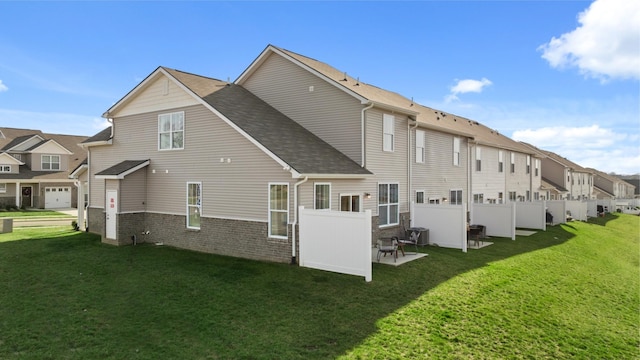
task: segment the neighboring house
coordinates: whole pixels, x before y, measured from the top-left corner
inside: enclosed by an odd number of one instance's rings
[[[596,190],[596,195],[598,199],[633,199],[635,196],[635,186],[614,175],[610,175],[598,170],[589,168],[589,169],[594,175],[594,183]]]
[[[617,176],[620,178],[633,186],[634,186],[634,198],[640,198],[640,175],[636,174],[637,175],[627,175]]]
[[[30,208],[44,208],[48,209],[76,207],[77,199],[73,180],[68,178],[69,171],[79,165],[86,157],[86,151],[78,145],[87,138],[83,136],[52,134],[45,134],[38,130],[21,129],[0,127],[0,207],[12,206]]]
[[[529,144],[522,143],[544,155],[542,162],[541,169],[543,178],[547,184],[555,187],[555,191],[549,191],[550,200],[581,200],[594,199],[596,196],[594,192],[594,181],[592,171],[581,166],[553,152],[541,149]]]

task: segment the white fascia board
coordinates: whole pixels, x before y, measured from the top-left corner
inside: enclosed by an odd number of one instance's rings
[[[20,165],[24,165],[25,163],[17,159],[5,152],[4,152],[0,154],[0,158],[6,158],[14,164]]]
[[[409,110],[405,108],[395,106],[386,104],[384,103],[373,101],[369,101],[366,103],[370,104],[374,104],[375,107],[380,108],[385,110],[389,110],[395,112],[410,115],[418,116],[420,113],[419,111],[415,111]]]
[[[87,164],[83,164],[78,167],[71,173],[70,173],[68,177],[71,178],[77,178],[84,172],[88,169],[88,165]]]
[[[91,147],[95,146],[112,145],[112,139],[108,139],[110,140],[94,141],[96,142],[82,143],[78,145],[82,147],[83,148]]]
[[[310,179],[353,179],[355,180],[372,178],[375,174],[300,174],[297,178],[302,178],[307,177]]]
[[[30,152],[34,152],[43,146],[44,146],[52,142],[53,143],[58,147],[64,151],[68,154],[72,154],[74,153],[70,151],[60,144],[54,140],[52,139],[50,139],[45,142],[41,144],[37,147],[31,150],[30,151]]]
[[[40,141],[44,141],[45,139],[40,136],[36,134],[34,134],[34,135],[26,139],[22,142],[16,145],[6,151],[10,151],[15,149],[19,147],[26,142],[30,140],[34,137],[36,137],[40,139]],[[21,151],[25,151],[23,150],[18,150]]]
[[[357,99],[363,104],[369,103],[369,100],[337,83],[332,79],[292,57],[289,56],[273,46],[269,45],[249,66],[233,83],[240,85],[254,72],[256,68],[260,66],[269,53],[275,53],[290,61],[294,64],[317,76],[329,84]]]
[[[162,70],[162,67],[159,67],[151,73],[147,77],[112,106],[108,110],[102,114],[102,117],[106,119],[111,118],[111,114],[117,111],[117,109],[125,104],[139,92],[139,90],[145,88],[152,80],[156,78],[159,73],[163,73],[166,75],[168,74]],[[176,81],[172,77],[168,77],[170,78]]]
[[[445,128],[434,125],[429,124],[420,122],[418,120],[417,124],[419,129],[425,129],[455,135],[462,136],[470,139],[474,139],[476,137],[473,134],[461,131],[450,129]]]

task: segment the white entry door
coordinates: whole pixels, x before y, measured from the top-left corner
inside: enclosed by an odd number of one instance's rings
[[[71,187],[45,187],[45,209],[66,208],[71,208]]]
[[[116,239],[116,216],[118,207],[117,206],[117,190],[106,190],[106,207],[105,211],[106,217],[105,221],[106,225],[106,238],[111,239]]]

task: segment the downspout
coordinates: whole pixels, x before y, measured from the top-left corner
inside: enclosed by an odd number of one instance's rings
[[[291,265],[296,265],[296,230],[298,218],[297,213],[298,215],[298,186],[308,181],[308,176],[305,176],[305,178],[294,185],[294,220],[292,224],[292,252]]]
[[[408,131],[408,149],[407,154],[408,152],[407,160],[408,158],[407,165],[408,165],[407,172],[407,191],[409,211],[410,212],[409,217],[410,222],[409,227],[413,226],[411,222],[413,217],[411,213],[412,191],[412,166],[413,162],[411,160],[411,154],[412,150],[411,141],[411,130],[415,130],[419,124],[414,120],[408,117],[407,127]],[[415,123],[412,128],[410,121],[414,121]]]
[[[361,163],[361,167],[366,167],[365,145],[365,112],[373,107],[374,105],[373,103],[369,103],[371,104],[361,110],[361,159],[362,159]]]

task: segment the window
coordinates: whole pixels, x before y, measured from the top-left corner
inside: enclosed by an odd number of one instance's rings
[[[0,165],[0,172],[11,172],[11,166],[9,165]]]
[[[482,204],[484,202],[483,195],[484,194],[475,194],[473,195],[474,199],[474,203],[477,203]]]
[[[530,174],[531,164],[531,158],[528,154],[526,157],[526,174]]]
[[[187,228],[194,229],[200,229],[201,222],[200,221],[201,217],[202,203],[202,184],[199,182],[187,182]]]
[[[397,184],[379,184],[378,195],[379,226],[391,225],[395,225],[399,224],[399,185]]]
[[[41,161],[42,163],[42,169],[45,170],[60,170],[60,156],[58,155],[42,155]]]
[[[421,204],[423,204],[425,201],[425,195],[423,190],[419,191],[416,191],[416,203]]]
[[[11,154],[14,158],[18,160],[22,160],[22,158],[21,154]]]
[[[511,153],[510,156],[510,171],[511,173],[515,173],[515,153]]]
[[[184,149],[184,112],[173,112],[175,113],[162,114],[158,116],[158,131],[159,135],[158,142],[158,148],[161,150]]]
[[[481,171],[481,149],[480,147],[476,147],[476,171]]]
[[[289,209],[288,184],[269,184],[269,235],[270,237],[287,239],[288,235],[288,219]]]
[[[459,205],[463,203],[462,198],[462,190],[451,190],[450,193],[450,204],[453,205]]]
[[[540,196],[539,192],[534,192],[534,200],[536,201],[540,200]]]
[[[416,130],[416,144],[415,142],[416,150],[415,159],[416,163],[424,163],[425,161],[425,132],[422,130]]]
[[[394,126],[395,118],[393,115],[383,114],[383,151],[394,152]]]
[[[504,193],[500,192],[498,194],[498,203],[501,204],[503,203],[503,194]]]
[[[460,162],[460,138],[458,137],[454,137],[453,140],[453,165],[458,166],[459,166]]]
[[[440,198],[429,198],[429,204],[440,204]]]
[[[501,149],[498,154],[499,155],[498,168],[498,172],[501,173],[504,171],[503,166],[504,165],[503,152]]]
[[[314,189],[314,208],[318,210],[323,209],[331,209],[331,185],[328,183],[316,183]]]
[[[516,201],[516,192],[514,191],[510,191],[509,194],[509,200],[512,201]]]
[[[526,201],[530,201],[531,199],[531,194],[529,190],[526,190],[526,198],[525,196]]]
[[[0,193],[6,193],[6,183],[0,183]]]
[[[345,194],[340,196],[341,203],[340,206],[340,211],[355,212],[359,212],[360,210],[360,195],[357,195]]]
[[[539,174],[540,160],[539,159],[535,159],[534,164],[535,162],[535,171],[534,169],[535,173],[534,174],[536,177],[540,175]]]

